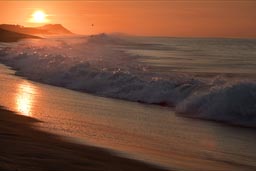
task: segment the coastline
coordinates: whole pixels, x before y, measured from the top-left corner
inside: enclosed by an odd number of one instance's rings
[[[33,123],[41,121],[26,116],[18,115],[13,112],[0,108],[0,135],[1,139],[0,144],[0,170],[7,171],[28,170],[59,170],[63,171],[68,170],[106,170],[117,171],[121,170],[156,171],[165,170],[155,166],[131,159],[116,156],[112,154],[109,151],[95,147],[76,144],[62,140],[60,136],[52,134],[35,129]]]

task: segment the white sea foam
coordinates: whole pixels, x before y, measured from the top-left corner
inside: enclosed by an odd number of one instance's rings
[[[119,37],[102,34],[96,36],[71,38],[22,41],[17,44],[2,48],[0,51],[0,61],[5,64],[12,67],[16,70],[18,75],[24,76],[32,80],[76,90],[92,93],[97,95],[153,104],[160,104],[174,107],[178,113],[183,113],[188,116],[227,122],[240,125],[256,127],[256,84],[255,80],[228,79],[220,76],[208,78],[199,78],[187,73],[175,73],[164,75],[153,73],[147,70],[148,66],[140,63],[136,60],[138,56],[134,55],[130,55],[116,48],[125,44],[132,44],[128,41],[124,41]]]

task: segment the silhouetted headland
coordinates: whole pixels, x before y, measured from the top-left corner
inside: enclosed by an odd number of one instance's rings
[[[72,35],[73,33],[64,27],[60,24],[48,24],[43,26],[37,27],[26,27],[19,25],[5,24],[1,24],[0,27],[2,29],[18,33],[32,35],[37,35],[41,36],[43,35],[47,36],[56,35]]]
[[[40,37],[32,35],[25,34],[21,33],[17,33],[12,31],[5,30],[0,28],[0,42],[15,42],[19,40],[24,39],[30,38],[39,39]]]

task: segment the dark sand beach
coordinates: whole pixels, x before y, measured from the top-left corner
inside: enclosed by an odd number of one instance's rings
[[[164,170],[155,166],[141,162],[116,156],[108,151],[94,147],[76,144],[62,140],[61,137],[35,129],[34,123],[39,122],[38,120],[16,114],[10,111],[4,109],[0,109],[0,135],[1,139],[0,144],[0,171],[22,171],[24,170],[29,171],[36,170],[38,171],[43,170],[68,171],[73,170],[77,171],[82,170],[102,170],[121,171],[119,170],[128,171],[143,171]]]

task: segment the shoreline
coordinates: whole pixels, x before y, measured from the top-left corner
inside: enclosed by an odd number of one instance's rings
[[[106,170],[117,171],[121,170],[148,171],[156,171],[167,170],[156,166],[142,162],[117,156],[106,150],[100,148],[72,143],[61,139],[61,136],[56,135],[39,130],[37,130],[33,124],[40,121],[33,118],[20,115],[2,108],[0,108],[0,135],[1,139],[0,144],[0,170],[6,171],[33,170],[59,170],[63,171],[68,170]]]

